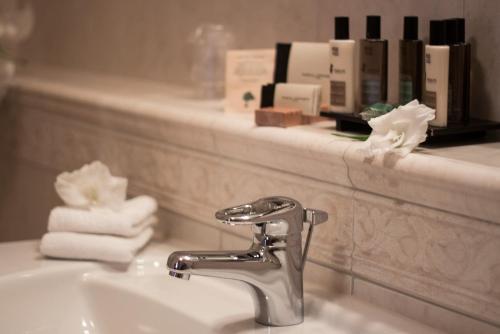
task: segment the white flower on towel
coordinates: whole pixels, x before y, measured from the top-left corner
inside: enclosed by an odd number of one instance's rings
[[[384,115],[371,119],[368,123],[373,129],[362,150],[370,157],[391,152],[403,157],[410,153],[416,147],[421,143],[425,141],[429,121],[434,119],[435,115],[435,110],[419,103],[418,100],[413,100],[407,104],[399,107]]]
[[[85,165],[81,168],[72,172],[65,172],[59,175],[55,183],[55,187],[56,191],[62,200],[69,206],[80,208],[103,207],[114,209],[118,209],[125,200],[126,196],[127,180],[126,178],[112,176],[108,167],[99,161],[95,161],[90,164]]]

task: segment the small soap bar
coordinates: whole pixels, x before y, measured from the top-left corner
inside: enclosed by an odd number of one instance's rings
[[[302,115],[302,125],[309,125],[315,123],[324,121],[328,121],[329,119],[325,117],[319,116],[314,116]]]
[[[302,111],[296,108],[282,107],[268,107],[255,110],[255,123],[260,126],[288,127],[292,126],[301,125],[302,123]]]

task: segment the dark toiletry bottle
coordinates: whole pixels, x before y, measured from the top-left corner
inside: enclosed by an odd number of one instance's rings
[[[406,16],[404,19],[404,29],[403,38],[399,44],[399,104],[405,104],[415,99],[421,101],[422,95],[423,65],[423,42],[418,39],[418,17],[414,16]]]
[[[366,27],[366,39],[360,40],[360,101],[363,108],[378,102],[387,102],[387,86],[388,76],[387,72],[388,68],[388,41],[380,38],[380,31],[381,21],[380,16],[367,16]]]
[[[471,49],[469,43],[465,43],[465,20],[462,18],[455,18],[446,20],[447,43],[450,49],[449,68],[448,103],[448,124],[463,124],[468,122],[469,118],[470,74]]]

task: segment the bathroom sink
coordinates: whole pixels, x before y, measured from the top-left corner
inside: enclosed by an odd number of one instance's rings
[[[150,297],[132,285],[136,284],[144,286],[147,282],[138,281],[132,278],[124,280],[114,274],[102,274],[84,266],[77,268],[32,271],[0,279],[0,333],[82,333],[86,334],[101,333],[165,333],[165,329],[186,327],[187,333],[201,333],[205,331],[204,325],[194,319],[189,318],[167,304]],[[177,282],[172,282],[174,290]]]
[[[372,306],[350,297],[338,297],[330,301],[306,292],[306,314],[304,324],[287,327],[265,327],[255,323],[251,297],[243,284],[237,282],[203,277],[192,277],[189,281],[170,278],[165,267],[165,260],[173,248],[165,244],[152,245],[127,268],[109,266],[83,261],[63,261],[42,259],[36,252],[36,242],[0,244],[0,332],[5,334],[32,333],[70,334],[75,333],[91,334],[98,333],[199,333],[326,333],[335,334],[358,333],[439,333],[432,329],[398,316],[377,310]]]

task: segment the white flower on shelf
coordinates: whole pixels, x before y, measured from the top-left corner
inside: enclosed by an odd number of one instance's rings
[[[57,176],[55,187],[57,193],[67,206],[86,209],[95,208],[100,208],[119,209],[126,199],[127,179],[120,177],[112,176],[108,167],[99,161],[95,161],[72,172],[65,172]]]
[[[399,107],[381,116],[371,119],[368,123],[373,130],[361,149],[369,157],[385,154],[390,152],[403,157],[409,154],[413,149],[426,140],[429,121],[435,119],[435,110],[419,103],[418,100],[413,100],[407,104]]]

